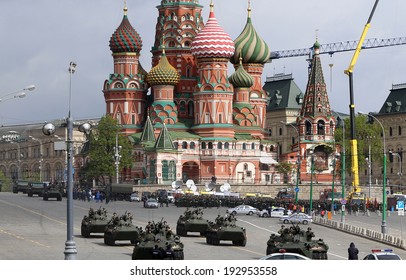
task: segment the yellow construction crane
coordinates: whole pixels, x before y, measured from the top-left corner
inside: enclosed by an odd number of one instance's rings
[[[349,110],[350,108],[350,124],[351,130],[350,137],[350,146],[352,158],[352,167],[351,169],[353,181],[352,183],[353,189],[350,193],[349,199],[351,200],[355,196],[359,197],[359,194],[361,194],[361,190],[359,186],[358,158],[357,145],[357,140],[355,136],[355,112],[353,82],[353,71],[356,63],[360,54],[364,40],[369,29],[371,21],[379,0],[376,0],[367,22],[364,28],[357,46],[349,66],[344,72],[348,75],[349,79],[350,101]]]

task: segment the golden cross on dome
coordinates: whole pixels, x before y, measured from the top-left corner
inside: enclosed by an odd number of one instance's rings
[[[124,12],[124,15],[127,15],[127,9],[128,11],[127,4],[127,0],[124,0],[124,10],[123,8]]]

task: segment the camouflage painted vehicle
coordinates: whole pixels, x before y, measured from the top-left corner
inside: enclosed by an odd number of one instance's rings
[[[40,197],[42,197],[44,192],[44,187],[45,189],[46,183],[38,182],[29,182],[27,192],[28,197],[32,197],[33,195],[37,195]],[[43,185],[45,184],[45,186]]]
[[[272,234],[267,242],[266,254],[278,253],[282,251],[293,253],[297,253],[301,255],[305,256],[311,259],[318,259],[327,260],[327,252],[329,248],[327,244],[322,239],[314,240],[313,237],[315,236],[313,232],[310,227],[306,231],[299,229],[301,228],[297,225],[292,224],[289,228],[282,225],[280,230],[278,231],[279,235]]]
[[[201,236],[204,236],[209,225],[209,222],[201,217],[203,216],[203,212],[201,208],[197,208],[193,210],[186,209],[186,210],[183,215],[180,216],[177,222],[176,230],[176,234],[180,236],[187,236],[188,232],[199,232]]]
[[[107,224],[105,228],[104,235],[104,243],[111,246],[115,245],[115,241],[130,240],[131,244],[135,244],[140,241],[141,235],[141,229],[132,224],[132,215],[127,212],[119,217],[115,212]]]
[[[93,208],[90,208],[87,216],[85,215],[81,223],[81,235],[86,238],[90,237],[91,233],[104,233],[107,225],[110,219],[107,216],[107,212],[105,208],[100,207],[96,212]]]
[[[220,245],[220,241],[224,240],[227,241],[232,241],[232,244],[236,246],[246,246],[247,239],[246,232],[245,228],[235,225],[236,219],[234,215],[226,215],[222,218],[219,214],[215,221],[216,222],[209,222],[209,226],[206,232],[206,243],[213,245]]]
[[[142,241],[136,244],[133,249],[132,260],[143,259],[163,259],[184,260],[184,250],[183,252],[184,244],[180,240],[180,236],[174,234],[166,222],[161,220],[159,223],[149,222],[144,231]]]
[[[44,187],[43,198],[43,200],[47,201],[50,198],[54,198],[58,201],[62,201],[62,198],[63,194],[61,190],[58,185],[54,184],[47,185],[49,186]]]
[[[12,189],[13,193],[17,193],[21,192],[25,194],[27,191],[29,187],[29,181],[19,180],[17,180],[13,182],[13,186]]]

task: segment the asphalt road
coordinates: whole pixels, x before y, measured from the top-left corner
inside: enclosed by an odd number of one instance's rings
[[[66,198],[59,202],[55,200],[44,201],[37,197],[29,197],[23,194],[0,193],[0,260],[63,260],[67,230],[66,221]],[[80,237],[80,227],[83,216],[88,214],[90,206],[97,210],[100,206],[106,208],[109,215],[115,212],[120,215],[127,211],[133,214],[134,224],[143,227],[150,221],[166,220],[175,232],[177,219],[184,212],[185,208],[179,208],[173,205],[156,209],[144,209],[141,203],[124,201],[116,202],[110,202],[109,204],[74,200],[74,239],[76,243],[78,260],[131,260],[133,247],[128,241],[120,241],[114,246],[106,246],[101,235],[89,238]],[[185,260],[255,260],[265,255],[267,241],[272,233],[277,233],[281,225],[277,218],[260,218],[256,216],[238,215],[237,224],[246,228],[247,236],[247,245],[243,247],[232,246],[231,242],[225,241],[218,246],[206,244],[206,239],[197,235],[181,237],[184,247]],[[382,249],[391,247],[364,238],[353,236],[349,234],[313,224],[311,226],[317,238],[322,238],[329,246],[328,259],[333,260],[347,260],[347,249],[350,242],[354,242],[360,251],[359,257],[363,258],[372,249]],[[218,214],[223,215],[227,212],[225,207],[204,209],[204,218],[214,221]],[[393,247],[392,249],[404,259],[406,259],[406,251]],[[377,222],[379,227],[379,219],[368,219],[368,221]]]

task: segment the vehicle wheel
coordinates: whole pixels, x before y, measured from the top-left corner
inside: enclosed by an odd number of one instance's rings
[[[306,221],[305,219],[303,222],[304,225],[307,225],[308,223],[307,219]]]
[[[47,201],[48,199],[48,198],[45,194],[43,197],[43,200]]]
[[[284,225],[285,224],[289,223],[289,221],[285,219],[286,220],[283,220]]]
[[[28,197],[32,197],[34,195],[32,193],[28,193]]]
[[[240,241],[238,245],[243,247],[247,246],[246,245],[247,240],[245,239],[244,239]]]
[[[261,216],[265,218],[269,217],[268,213],[265,213]]]
[[[85,238],[91,237],[90,236],[90,231],[84,226],[82,226],[81,229],[81,235]]]
[[[184,255],[183,251],[175,251],[174,254],[174,260],[184,260]]]
[[[237,214],[236,211],[233,211],[231,214],[235,216]]]
[[[57,199],[57,201],[62,201],[62,196],[58,196]]]
[[[251,216],[252,214],[253,216],[253,212],[251,211],[247,214]]]

